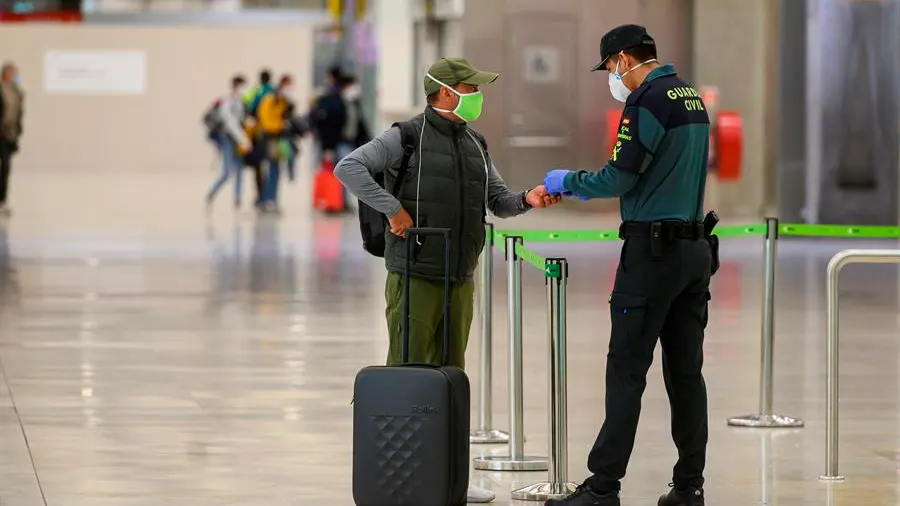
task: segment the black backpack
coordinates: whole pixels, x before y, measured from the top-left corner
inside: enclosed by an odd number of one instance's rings
[[[388,220],[386,216],[363,202],[359,200],[358,207],[358,214],[364,250],[377,257],[384,257],[386,245],[385,235],[388,229]],[[396,198],[401,188],[406,175],[411,157],[418,144],[418,134],[413,124],[408,121],[393,123],[392,127],[399,127],[401,134],[401,140],[404,150],[397,176],[392,186],[391,193]],[[385,176],[382,171],[373,177],[382,188],[385,183]]]
[[[217,135],[222,129],[224,125],[219,110],[222,100],[217,98],[203,114],[202,121],[206,130],[207,138],[209,140],[215,140]]]

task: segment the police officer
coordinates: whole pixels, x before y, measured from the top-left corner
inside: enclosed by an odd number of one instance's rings
[[[702,373],[704,333],[708,316],[709,284],[716,260],[717,239],[711,233],[717,219],[714,213],[702,217],[708,153],[709,119],[697,90],[677,77],[675,66],[658,63],[656,45],[643,26],[625,25],[613,29],[601,39],[601,61],[592,70],[608,70],[610,92],[624,107],[611,157],[605,167],[597,172],[553,170],[544,178],[548,193],[584,199],[619,197],[622,222],[619,235],[624,240],[613,291],[609,298],[612,329],[606,371],[606,418],[587,460],[592,475],[568,498],[547,501],[546,506],[619,506],[619,489],[633,448],[647,375],[658,338],[662,348],[663,373],[672,413],[671,430],[678,453],[670,492],[659,499],[658,506],[704,506],[703,475],[708,435],[706,387]]]

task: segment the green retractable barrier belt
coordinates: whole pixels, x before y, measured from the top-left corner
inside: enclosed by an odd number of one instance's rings
[[[766,231],[766,224],[751,224],[747,225],[717,226],[712,233],[720,238],[729,238],[747,236],[756,236],[765,235]]]
[[[618,230],[501,230],[496,233],[507,236],[522,236],[524,242],[529,243],[538,242],[542,243],[551,242],[586,242],[619,241]]]
[[[522,237],[524,243],[554,243],[558,242],[569,243],[610,242],[619,241],[618,230],[521,230],[494,230],[491,243],[505,253],[505,237],[510,236]],[[817,225],[786,223],[780,223],[777,231],[783,236],[843,238],[900,239],[900,227],[894,226],[826,225]],[[713,233],[721,238],[734,238],[766,235],[766,223],[718,226]],[[544,272],[547,277],[560,277],[560,269],[558,265],[549,265],[546,258],[532,251],[521,244],[516,244],[516,253],[525,262]]]
[[[504,242],[503,236],[521,236],[525,243],[570,242],[608,242],[619,241],[618,230],[587,230],[574,229],[570,230],[495,230],[495,242],[499,245]],[[748,224],[746,225],[720,226],[715,229],[714,233],[720,237],[731,237],[764,235],[766,230],[765,224]]]
[[[522,245],[517,243],[515,246],[515,253],[525,262],[535,267],[540,270],[545,270],[546,262],[547,262],[546,258],[530,250]]]
[[[846,225],[818,225],[785,223],[779,226],[780,235],[789,236],[818,237],[845,238],[851,238],[890,239],[900,238],[900,227],[892,226],[868,226]]]

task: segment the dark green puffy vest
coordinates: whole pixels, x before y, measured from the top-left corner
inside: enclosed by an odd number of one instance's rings
[[[412,156],[398,198],[418,227],[449,228],[451,232],[450,278],[454,283],[471,280],[485,241],[484,227],[486,211],[485,206],[487,171],[490,161],[482,136],[463,124],[444,119],[428,106],[425,112],[411,119],[420,140]],[[442,236],[415,238],[414,255],[410,268],[411,275],[429,279],[442,280],[444,271],[444,249]],[[388,271],[403,274],[406,255],[406,241],[394,235],[388,230],[386,234],[385,260]],[[385,188],[392,188],[399,167],[393,167],[386,173]],[[420,152],[422,157],[421,172],[418,158]]]

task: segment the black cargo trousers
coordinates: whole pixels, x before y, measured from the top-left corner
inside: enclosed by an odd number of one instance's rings
[[[655,242],[648,235],[630,236],[625,235],[613,290],[609,302],[612,329],[609,345],[606,374],[605,421],[588,458],[588,467],[593,475],[587,482],[590,487],[599,492],[618,490],[632,452],[641,408],[641,400],[657,340],[661,342],[663,375],[671,410],[671,432],[679,455],[673,473],[675,487],[702,487],[708,432],[706,385],[702,374],[704,333],[707,324],[712,255],[710,243],[704,237],[670,238]]]

